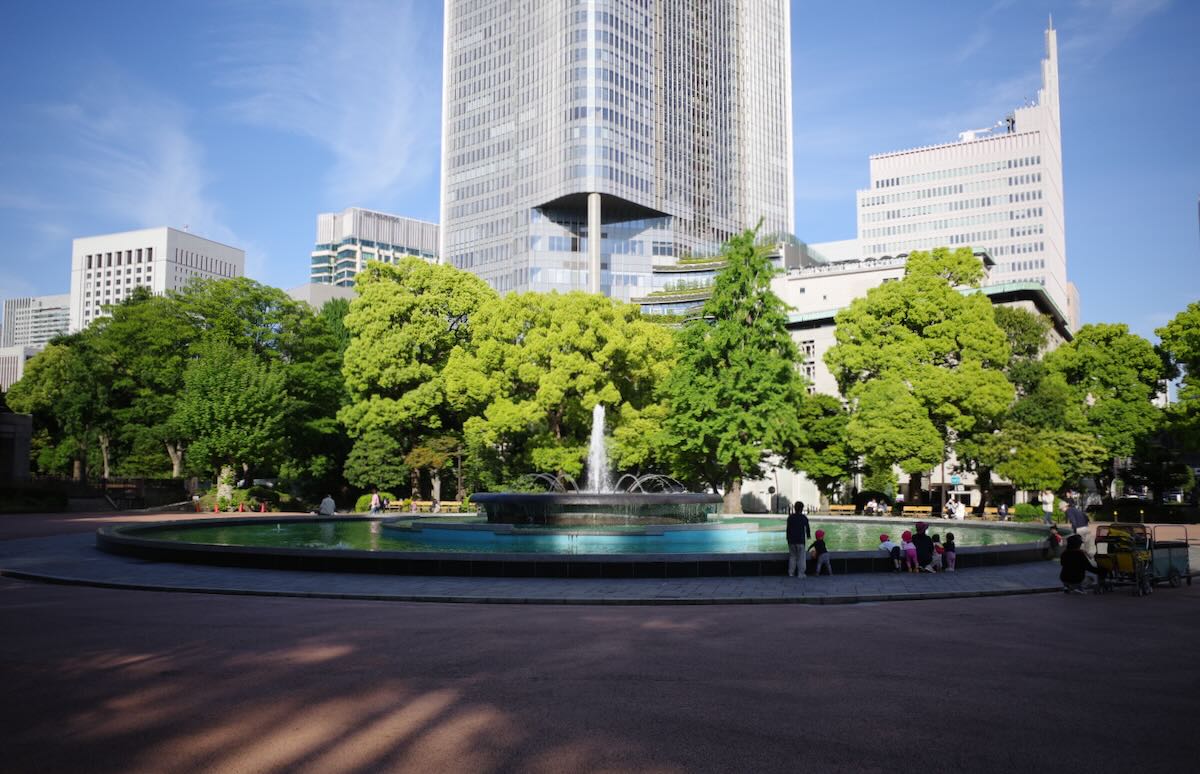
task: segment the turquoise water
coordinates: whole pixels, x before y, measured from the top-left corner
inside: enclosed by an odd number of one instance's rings
[[[309,522],[192,526],[129,533],[160,540],[243,546],[415,552],[539,553],[574,554],[703,553],[734,553],[783,552],[787,550],[782,521],[760,521],[770,526],[757,530],[738,524],[733,529],[667,531],[660,535],[612,535],[576,531],[551,534],[509,533],[441,528],[435,523],[424,523],[419,531],[383,530],[379,521],[314,521]],[[903,529],[911,529],[912,521],[826,522],[814,518],[812,530],[824,529],[827,546],[833,551],[868,550],[878,546],[880,533],[886,532],[897,542]],[[1015,530],[959,523],[933,524],[930,532],[945,535],[947,525],[955,535],[958,546],[981,546],[1033,542],[1045,536],[1041,529]]]

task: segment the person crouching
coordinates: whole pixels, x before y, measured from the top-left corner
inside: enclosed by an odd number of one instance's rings
[[[1083,594],[1096,585],[1098,581],[1103,581],[1104,572],[1093,564],[1087,555],[1082,549],[1083,539],[1078,535],[1071,535],[1066,542],[1066,547],[1060,559],[1061,568],[1060,575],[1064,593]],[[1095,579],[1089,578],[1088,573],[1095,575]]]
[[[902,552],[900,546],[890,540],[888,534],[881,534],[879,549],[889,557],[892,563],[892,572],[902,572]]]

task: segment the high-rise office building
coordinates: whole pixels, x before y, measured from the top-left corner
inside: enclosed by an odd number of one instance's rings
[[[73,239],[70,305],[70,330],[76,331],[86,327],[91,321],[104,314],[104,306],[122,302],[137,287],[145,287],[156,293],[179,289],[196,279],[216,279],[243,276],[245,255],[243,250],[168,227],[160,227],[140,230]]]
[[[505,0],[445,0],[441,260],[478,274],[498,290],[593,290],[624,298],[642,295],[652,286],[651,266],[715,251],[731,234],[763,221],[762,233],[793,232],[793,209],[789,2],[785,0],[586,0],[534,3]]]
[[[69,325],[69,294],[6,299],[3,306],[3,327],[0,336],[0,347],[42,347],[55,336],[67,332]]]
[[[968,246],[988,252],[996,262],[991,279],[993,283],[1035,282],[1044,285],[1048,295],[1075,329],[1079,323],[1078,293],[1067,279],[1056,31],[1051,24],[1045,32],[1045,55],[1041,67],[1042,85],[1032,103],[1018,108],[991,127],[961,132],[958,142],[880,154],[870,158],[870,189],[858,191],[858,239],[863,256],[887,257],[942,246]]]
[[[437,224],[360,208],[352,207],[340,213],[318,214],[316,244],[311,256],[311,283],[350,287],[354,285],[356,276],[370,260],[394,263],[407,256],[417,256],[429,261],[435,261],[438,247],[438,228]]]

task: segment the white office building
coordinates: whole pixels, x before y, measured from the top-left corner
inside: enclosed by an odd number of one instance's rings
[[[590,290],[629,300],[653,290],[652,264],[711,253],[732,234],[763,221],[763,234],[793,232],[790,7],[788,0],[593,0],[573,3],[515,3],[498,0],[445,0],[442,171],[442,260],[481,276],[498,290]]]
[[[137,287],[145,287],[156,293],[181,289],[194,280],[238,277],[244,275],[245,255],[243,250],[167,226],[74,239],[72,250],[72,271],[70,301],[70,329],[76,332],[104,313],[105,306],[122,302]]]
[[[349,287],[354,285],[356,275],[372,260],[394,264],[404,257],[415,256],[432,262],[436,261],[439,242],[438,224],[370,210],[353,207],[339,213],[318,214],[316,244],[311,256],[311,283]]]
[[[870,158],[870,188],[858,192],[858,239],[862,257],[876,256],[881,258],[944,246],[954,248],[964,246],[987,252],[997,263],[992,270],[992,282],[1039,282],[1075,330],[1079,323],[1079,298],[1067,276],[1056,32],[1052,26],[1045,33],[1046,58],[1042,61],[1042,85],[1034,102],[1016,109],[993,126],[961,132],[957,142],[880,154]]]
[[[0,347],[0,390],[6,391],[16,382],[22,378],[27,362],[42,350],[42,347],[16,345],[14,346]]]
[[[42,347],[56,336],[67,332],[69,325],[69,294],[6,299],[3,306],[3,327],[0,333],[0,347]]]

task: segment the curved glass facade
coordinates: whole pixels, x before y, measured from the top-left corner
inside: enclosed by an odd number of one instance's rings
[[[651,266],[679,255],[710,250],[735,232],[764,219],[764,233],[792,230],[789,9],[786,0],[572,0],[524,4],[494,0],[446,0],[445,32],[442,219],[444,260],[480,275],[499,290],[573,290],[589,286],[588,194],[600,194],[601,290],[622,299],[643,295],[651,289]]]

